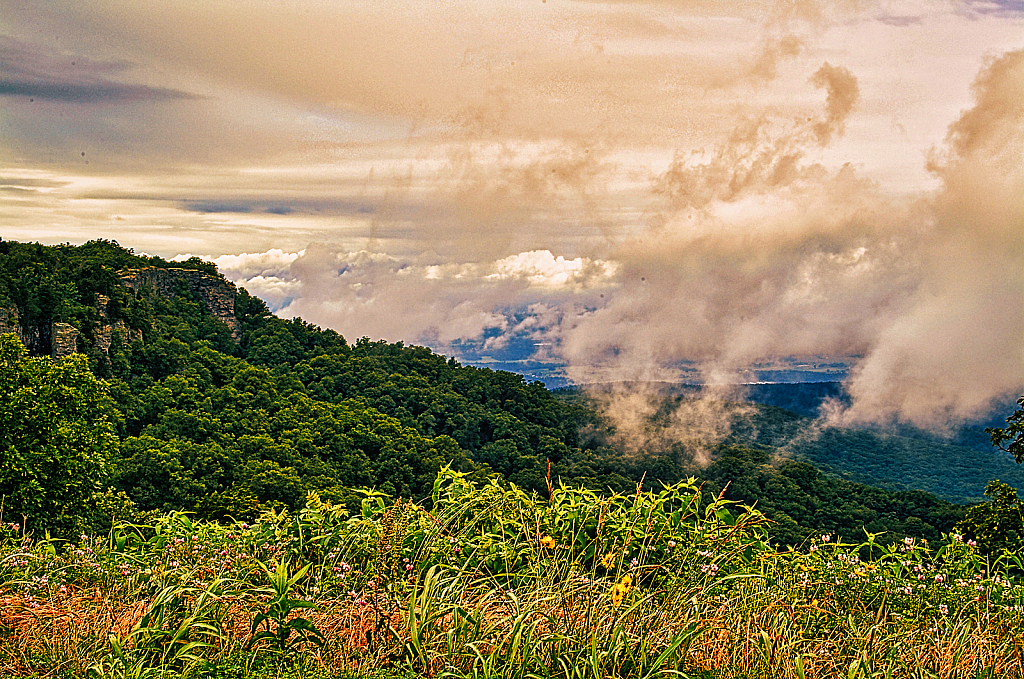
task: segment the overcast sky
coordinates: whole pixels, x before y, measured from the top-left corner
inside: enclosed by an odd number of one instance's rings
[[[497,356],[514,344],[567,365],[578,380],[671,378],[680,361],[698,361],[703,379],[729,381],[742,366],[780,356],[853,356],[851,420],[898,418],[922,424],[974,415],[1024,387],[1024,2],[902,0],[830,2],[601,1],[117,0],[0,0],[0,236],[49,244],[107,238],[149,255],[203,255],[285,317],[297,316],[345,334],[427,344],[446,352],[468,343]]]

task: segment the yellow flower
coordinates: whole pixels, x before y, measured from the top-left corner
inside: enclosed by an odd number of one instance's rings
[[[611,593],[613,607],[617,607],[621,604],[624,597],[630,591],[632,583],[632,578],[627,574],[622,577],[612,588]]]
[[[608,553],[601,559],[600,564],[604,569],[610,569],[614,567],[615,563],[616,555],[614,551]]]
[[[546,535],[541,538],[540,543],[545,548],[552,549],[556,546],[556,542],[554,538],[550,536]]]

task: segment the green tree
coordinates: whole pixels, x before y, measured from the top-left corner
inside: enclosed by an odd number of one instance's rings
[[[1024,545],[1024,502],[1018,496],[1015,489],[995,479],[987,485],[985,495],[992,498],[987,502],[976,505],[968,509],[965,518],[955,526],[963,532],[965,538],[977,541],[979,549],[986,554],[997,553],[1005,549],[1019,549]]]
[[[1017,400],[1018,408],[1006,420],[1008,426],[1001,428],[989,428],[985,430],[990,436],[993,445],[1013,455],[1018,463],[1024,462],[1024,395]]]
[[[0,494],[3,498],[5,516],[25,517],[29,527],[38,530],[46,529],[65,534],[77,528],[90,498],[99,489],[108,456],[116,449],[117,441],[106,415],[106,385],[89,371],[87,357],[78,355],[55,361],[47,357],[28,358],[24,347],[14,334],[0,335]]]

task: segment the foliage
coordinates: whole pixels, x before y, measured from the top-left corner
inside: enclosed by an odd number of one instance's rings
[[[992,444],[1007,452],[1011,453],[1019,464],[1024,462],[1024,396],[1017,400],[1018,408],[1005,420],[1008,426],[1001,428],[991,428],[985,430],[991,437]]]
[[[445,468],[433,486],[431,507],[369,492],[356,516],[312,495],[301,512],[266,512],[255,523],[211,524],[180,514],[163,515],[150,525],[115,524],[109,536],[84,536],[65,550],[12,533],[8,526],[0,536],[0,575],[6,607],[1,614],[0,664],[12,675],[82,676],[90,666],[96,676],[246,677],[309,676],[579,677],[730,676],[762,677],[913,676],[1019,676],[1024,670],[1018,631],[1024,623],[1024,588],[1019,557],[1004,553],[987,556],[953,534],[939,548],[911,538],[884,545],[873,534],[853,543],[818,534],[806,551],[776,551],[765,541],[771,526],[759,512],[708,496],[692,483],[602,496],[581,488],[556,487],[549,500],[504,483],[473,484],[465,475]],[[303,619],[321,634],[302,639]],[[258,649],[271,640],[277,650],[267,655]],[[285,611],[289,606],[306,612],[300,619]]]
[[[264,640],[278,653],[287,654],[303,643],[314,643],[322,647],[326,642],[314,624],[304,617],[290,617],[294,610],[316,608],[315,604],[305,600],[292,598],[292,590],[296,583],[303,578],[312,564],[306,564],[293,575],[289,573],[288,563],[286,559],[281,559],[274,570],[261,563],[271,587],[267,592],[272,596],[265,609],[254,616],[250,630],[252,635],[247,644],[248,649]]]
[[[782,545],[803,545],[814,533],[828,533],[850,539],[863,535],[865,530],[877,534],[882,542],[897,542],[905,537],[938,541],[943,533],[948,533],[964,515],[965,508],[945,502],[920,491],[887,491],[825,475],[807,461],[788,460],[772,466],[770,450],[762,447],[732,445],[720,448],[717,458],[702,474],[708,481],[708,490],[729,499],[753,504],[775,523],[771,531],[772,539]]]
[[[955,526],[969,539],[974,540],[983,554],[996,554],[1006,550],[1019,550],[1024,547],[1024,502],[1018,497],[1016,489],[996,480],[989,483],[986,489],[986,495],[990,497],[990,501],[970,507],[966,512],[964,519]]]
[[[89,500],[101,481],[106,461],[116,451],[117,441],[104,413],[106,393],[105,385],[89,371],[84,356],[75,356],[59,361],[43,357],[29,358],[24,355],[25,349],[13,334],[0,335],[0,494],[3,498],[3,510],[8,517],[25,517],[28,528],[36,530],[74,531],[80,524]]]

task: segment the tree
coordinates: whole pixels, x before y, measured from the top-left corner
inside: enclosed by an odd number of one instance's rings
[[[1017,400],[1018,409],[1006,419],[1008,426],[1004,428],[989,428],[985,430],[990,436],[993,445],[1013,455],[1018,463],[1024,462],[1024,395]]]
[[[965,517],[956,527],[964,533],[964,538],[975,539],[980,550],[986,554],[998,553],[1005,549],[1014,550],[1024,546],[1024,501],[1017,497],[1017,490],[995,479],[987,485],[985,495],[992,498],[987,502],[976,505],[968,509]]]
[[[106,385],[89,371],[87,358],[81,354],[55,361],[48,357],[28,358],[24,347],[14,334],[0,335],[0,489],[6,517],[24,517],[30,528],[67,534],[79,527],[90,497],[99,489],[108,456],[116,449],[117,441],[106,415]]]

